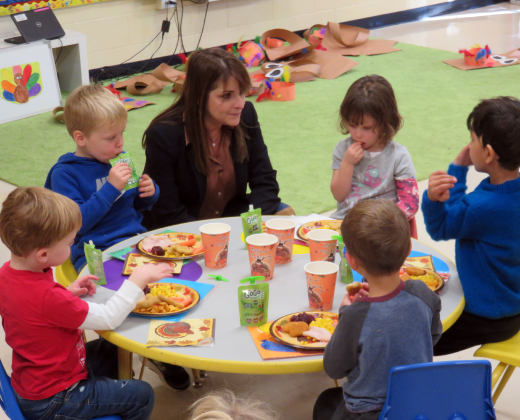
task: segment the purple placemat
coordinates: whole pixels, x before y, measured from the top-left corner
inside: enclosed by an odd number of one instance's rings
[[[120,288],[122,284],[128,277],[121,274],[124,266],[124,262],[116,259],[111,259],[103,263],[104,267],[107,283],[106,288],[116,291]],[[184,265],[180,274],[174,274],[172,280],[179,279],[191,281],[197,281],[201,276],[203,271],[201,266],[195,261],[188,264]]]

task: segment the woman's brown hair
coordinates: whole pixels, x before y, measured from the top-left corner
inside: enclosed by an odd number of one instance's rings
[[[243,64],[232,54],[218,48],[195,51],[189,56],[186,72],[186,79],[179,95],[172,105],[153,119],[148,128],[161,123],[177,125],[184,125],[187,138],[194,148],[196,167],[202,173],[207,176],[210,154],[208,140],[209,135],[205,123],[205,119],[207,112],[207,103],[210,92],[215,89],[221,80],[225,85],[231,77],[236,79],[241,93],[247,93],[251,86],[250,78]],[[248,156],[245,127],[241,120],[239,125],[235,127],[222,127],[231,135],[235,148],[235,159],[239,162],[243,162]],[[146,131],[142,140],[142,147],[146,148]]]
[[[363,121],[363,117],[367,115],[373,118],[380,133],[381,138],[385,144],[392,140],[395,135],[403,125],[403,120],[399,112],[394,92],[392,87],[386,79],[378,75],[370,75],[361,78],[354,82],[349,88],[340,108],[340,127],[343,134],[349,134],[348,124],[362,125]]]

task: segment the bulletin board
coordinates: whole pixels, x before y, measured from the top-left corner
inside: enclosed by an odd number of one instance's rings
[[[52,50],[48,41],[44,41],[0,49],[0,124],[32,116],[53,110],[56,106],[62,106],[62,100]]]
[[[0,16],[8,15],[44,7],[49,7],[53,9],[77,6],[87,4],[96,3],[109,0],[60,0],[38,1],[30,1],[8,0],[0,0]]]

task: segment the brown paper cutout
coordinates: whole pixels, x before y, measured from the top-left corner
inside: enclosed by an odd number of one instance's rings
[[[320,70],[317,76],[320,78],[325,79],[332,80],[345,73],[360,64],[351,59],[331,52],[314,49],[306,54],[296,56],[296,61],[289,63],[292,65],[302,62],[311,62],[320,66]]]
[[[273,79],[277,81],[281,80],[284,70],[284,66],[289,67],[290,77],[290,82],[297,83],[315,80],[320,71],[321,67],[317,64],[300,59],[298,63],[294,62],[286,63],[287,62],[273,63],[264,63],[262,66],[262,70],[267,79]]]
[[[293,32],[283,29],[274,29],[266,32],[262,35],[260,42],[265,51],[268,58],[273,61],[299,53],[303,50],[312,48],[312,46],[305,40]],[[266,39],[272,37],[282,39],[290,43],[291,44],[276,48],[271,48],[266,45]]]
[[[171,83],[159,80],[155,77],[150,74],[144,74],[137,76],[133,77],[127,80],[114,83],[114,87],[117,89],[126,89],[128,93],[135,96],[155,93],[159,93],[162,91],[163,87]]]
[[[151,72],[151,75],[161,81],[169,83],[174,82],[178,82],[178,79],[184,79],[186,73],[175,69],[171,67],[165,63],[161,63],[158,67]],[[184,82],[180,83],[181,84]]]
[[[61,107],[56,107],[53,111],[53,116],[55,119],[57,121],[61,123],[65,123],[64,112],[64,107],[60,106]],[[59,114],[57,113],[62,112]]]
[[[505,67],[515,65],[520,63],[519,56],[520,58],[520,49],[516,49],[503,54],[491,54],[488,62],[486,66],[471,66],[466,64],[464,57],[460,58],[442,61],[445,63],[459,69],[464,71],[468,70],[488,68]]]

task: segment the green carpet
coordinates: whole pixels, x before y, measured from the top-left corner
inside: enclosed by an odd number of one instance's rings
[[[407,147],[413,159],[419,180],[425,179],[434,170],[445,169],[469,139],[465,121],[470,111],[480,99],[503,95],[520,96],[520,65],[494,69],[462,71],[442,63],[444,59],[458,58],[458,54],[405,44],[397,44],[401,52],[369,57],[353,57],[360,65],[346,74],[332,81],[320,79],[312,82],[297,84],[296,100],[292,102],[264,102],[255,104],[273,166],[277,168],[282,200],[293,206],[298,215],[331,210],[336,205],[329,188],[331,173],[330,168],[334,146],[344,137],[338,132],[338,110],[347,88],[357,79],[368,74],[378,74],[387,78],[394,87],[400,111],[405,123],[395,140]],[[54,122],[51,113],[0,125],[0,149],[2,153],[0,178],[16,185],[43,185],[48,171],[60,155],[75,149],[75,144],[68,135],[64,125]],[[173,95],[166,87],[161,94],[144,97],[158,104],[130,112],[125,137],[125,150],[133,154],[139,171],[144,167],[144,152],[140,147],[142,134],[154,116],[172,103]]]

